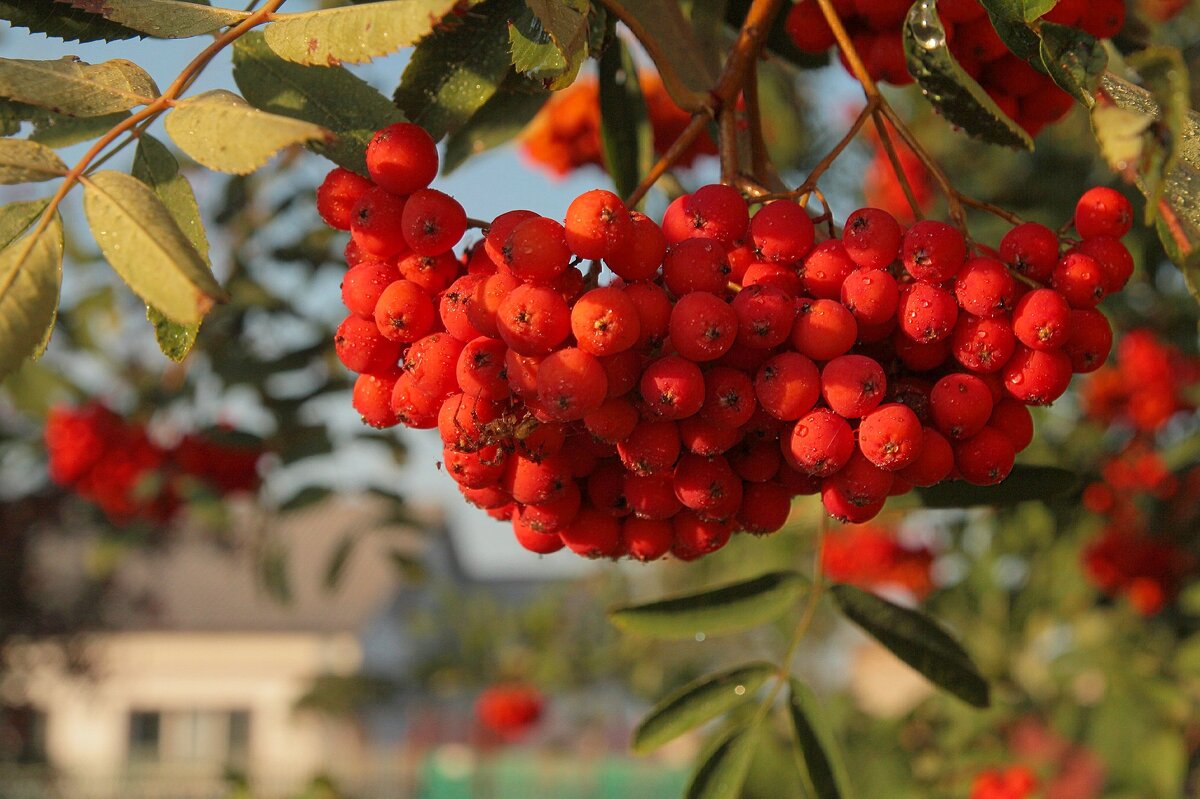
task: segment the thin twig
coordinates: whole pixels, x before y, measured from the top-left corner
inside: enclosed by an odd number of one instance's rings
[[[915,219],[919,220],[923,219],[923,212],[909,181],[905,170],[892,141],[890,132],[880,112],[876,110],[872,115],[874,123],[881,145],[889,160],[896,178],[901,187]]]

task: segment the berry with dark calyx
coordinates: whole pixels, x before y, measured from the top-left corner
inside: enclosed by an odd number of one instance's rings
[[[1056,265],[1052,274],[1051,284],[1066,300],[1072,308],[1092,308],[1105,296],[1106,274],[1097,261],[1082,253],[1073,251],[1062,257]]]
[[[736,188],[720,184],[709,184],[686,196],[683,205],[684,216],[690,229],[689,236],[711,238],[730,246],[739,241],[745,236],[749,225],[749,215],[746,203]]]
[[[770,349],[783,343],[791,333],[796,313],[796,304],[791,295],[776,287],[756,285],[744,288],[736,295],[730,305],[737,316],[739,325],[737,341],[755,349]]]
[[[1125,196],[1113,189],[1105,187],[1095,187],[1086,191],[1077,202],[1074,215],[1074,225],[1081,238],[1085,239],[1098,236],[1105,236],[1120,239],[1131,230],[1133,221],[1133,211],[1131,203]]]
[[[1004,385],[1010,395],[1026,404],[1037,405],[1050,404],[1065,392],[1069,384],[1072,372],[1071,358],[1063,351],[1056,350],[1052,351],[1035,350],[1020,345],[1003,371]]]
[[[960,231],[945,223],[932,220],[922,220],[913,225],[903,237],[903,263],[909,274],[920,281],[938,284],[953,279],[961,269],[967,257],[966,241]]]
[[[541,533],[533,530],[517,516],[513,515],[512,522],[514,536],[520,546],[534,554],[543,555],[551,554],[564,548],[564,544],[560,536],[556,533]]]
[[[400,278],[400,274],[392,264],[383,261],[365,260],[347,271],[343,279],[341,289],[343,303],[352,314],[367,319],[374,318],[374,311],[380,296],[389,285]]]
[[[671,554],[683,561],[691,561],[716,551],[725,546],[732,534],[732,524],[728,521],[719,521],[707,519],[690,510],[684,510],[672,517],[673,540]]]
[[[406,251],[408,246],[404,238],[401,221],[405,205],[405,199],[380,187],[372,187],[365,191],[353,208],[350,228],[352,240],[363,252],[381,259],[387,259]]]
[[[703,377],[705,388],[704,403],[699,412],[701,416],[712,424],[736,428],[749,421],[757,408],[754,383],[746,373],[740,370],[727,367],[716,366],[705,372]]]
[[[999,252],[1002,259],[1019,273],[1040,284],[1049,284],[1056,264],[1059,258],[1059,244],[1057,235],[1050,229],[1038,223],[1027,222],[1012,228],[1002,239]]]
[[[706,238],[689,238],[670,246],[663,260],[663,284],[677,298],[692,292],[700,291],[716,294],[723,294],[728,283],[730,268],[723,248],[718,241]]]
[[[697,362],[711,361],[720,357],[732,347],[738,331],[738,319],[736,314],[724,300],[714,294],[696,291],[681,297],[676,303],[670,315],[669,330],[671,343],[682,357]]]
[[[392,407],[400,423],[415,429],[431,429],[437,425],[440,402],[438,398],[428,395],[417,386],[411,374],[405,373],[398,378],[393,388]]]
[[[1012,317],[1013,330],[1016,337],[1022,344],[1033,349],[1046,350],[1059,349],[1065,345],[1070,337],[1072,312],[1067,302],[1059,292],[1051,289],[1037,289],[1026,294],[1018,301]]]
[[[568,207],[564,226],[567,246],[578,256],[587,259],[603,259],[621,248],[629,237],[633,235],[633,224],[628,210],[619,197],[607,190],[596,189],[584,193],[571,202]]]
[[[611,355],[630,349],[637,343],[640,333],[639,317],[634,304],[620,288],[604,287],[591,290],[578,299],[571,309],[571,327],[578,345],[583,350],[597,356]]]
[[[647,281],[653,279],[663,261],[667,246],[666,238],[658,224],[640,212],[632,212],[631,217],[631,228],[629,234],[623,239],[619,240],[604,257],[605,262],[618,277],[631,282]]]
[[[628,471],[638,475],[648,475],[657,474],[670,469],[679,457],[682,447],[678,428],[673,421],[641,421],[625,441],[618,443],[617,450],[622,463]]]
[[[827,405],[837,414],[848,419],[862,417],[880,404],[886,392],[886,379],[882,368],[879,363],[865,356],[851,354],[836,358],[827,363],[821,373],[822,395]]]
[[[520,355],[539,356],[547,354],[560,344],[570,333],[570,312],[567,304],[560,295],[551,288],[523,284],[515,289],[498,305],[496,326],[500,336],[511,349]]]
[[[963,310],[973,315],[981,317],[992,317],[1002,315],[1012,311],[1016,301],[1017,284],[1001,261],[987,257],[971,258],[959,273],[955,283],[955,295]]]
[[[564,227],[554,220],[543,217],[533,217],[519,222],[509,235],[503,246],[502,256],[504,265],[517,277],[525,281],[545,286],[554,283],[570,264],[571,252],[566,242]]]
[[[653,414],[665,419],[676,420],[691,416],[699,411],[705,401],[705,378],[699,367],[689,359],[674,355],[664,357],[648,365],[643,372],[640,382],[640,393]]]
[[[624,478],[624,492],[633,514],[639,518],[660,520],[667,519],[676,514],[683,506],[675,495],[673,479],[668,472],[649,475],[640,475],[627,472]]]
[[[798,303],[798,309],[790,336],[791,345],[799,352],[816,361],[827,361],[847,353],[853,345],[858,335],[858,326],[852,313],[840,302],[830,299],[800,299]]]
[[[464,342],[470,341],[482,334],[470,323],[470,307],[473,302],[477,288],[485,278],[479,275],[468,274],[457,279],[441,294],[439,304],[439,315],[443,326],[450,335]]]
[[[498,337],[497,313],[500,305],[508,295],[521,285],[521,280],[506,272],[499,272],[486,276],[475,285],[466,310],[469,323],[484,336]]]
[[[557,532],[574,520],[582,506],[582,496],[578,487],[573,481],[565,484],[558,496],[545,502],[521,505],[516,516],[534,531],[545,534]]]
[[[605,458],[600,461],[586,480],[586,492],[589,504],[594,507],[602,510],[616,517],[630,516],[631,510],[623,490],[625,471],[619,463],[613,459]]]
[[[423,337],[432,330],[435,318],[435,312],[432,300],[427,293],[413,282],[401,279],[392,283],[381,293],[374,312],[374,319],[380,332],[384,337],[394,341],[409,343]]]
[[[411,375],[414,382],[425,393],[440,400],[459,391],[456,372],[458,359],[465,344],[446,333],[434,333],[414,342],[404,354],[402,365],[405,372]]]
[[[941,378],[933,387],[930,393],[930,407],[932,419],[940,431],[951,439],[968,438],[976,434],[986,426],[992,412],[993,405],[991,392],[983,380],[974,375],[955,373]]]
[[[881,325],[894,318],[899,302],[899,292],[895,279],[886,271],[879,269],[858,269],[851,273],[843,283],[841,291],[841,301],[854,315],[860,327]]]
[[[1106,318],[1098,310],[1092,309],[1071,311],[1069,327],[1070,331],[1062,350],[1070,358],[1072,371],[1076,373],[1086,373],[1095,371],[1105,363],[1112,348],[1113,340],[1113,331]]]
[[[345,168],[338,167],[329,172],[316,191],[316,205],[318,213],[326,224],[335,229],[345,231],[350,230],[355,207],[362,196],[373,184],[365,178]]]
[[[750,221],[750,237],[756,250],[764,260],[786,263],[793,263],[803,258],[812,247],[815,237],[814,225],[803,208],[792,201],[776,201],[763,206]]]
[[[1129,251],[1119,239],[1106,236],[1097,236],[1082,240],[1073,250],[1094,259],[1103,271],[1103,285],[1106,295],[1122,290],[1134,272],[1134,261]]]
[[[450,250],[439,254],[424,256],[413,253],[398,260],[396,265],[400,276],[413,282],[432,295],[436,294],[444,290],[458,277],[460,265]]]
[[[1011,324],[1007,318],[983,318],[965,315],[959,319],[951,338],[951,351],[957,361],[972,372],[981,373],[997,372],[1010,360],[1016,346]]]
[[[484,251],[488,258],[496,265],[507,265],[505,250],[509,237],[517,226],[524,221],[540,216],[535,212],[526,210],[513,210],[501,214],[494,219],[487,229],[484,241]]]
[[[733,471],[724,457],[718,455],[708,458],[688,453],[681,456],[674,472],[675,494],[683,506],[708,518],[723,519],[733,516],[741,506],[743,482]]]
[[[845,465],[855,450],[854,432],[844,418],[827,409],[819,408],[798,420],[792,428],[787,441],[781,441],[784,457],[797,470],[816,477],[825,477],[835,473]]]
[[[427,187],[437,175],[439,161],[436,144],[431,136],[418,125],[401,122],[389,126],[378,131],[367,146],[366,161],[368,172],[375,183],[396,194],[407,195]]]
[[[506,459],[500,484],[518,503],[527,504],[543,503],[556,499],[566,490],[568,485],[573,485],[565,456],[561,454],[537,461],[519,454],[513,454]]]
[[[755,394],[761,407],[775,418],[787,421],[796,420],[810,412],[820,398],[821,384],[820,373],[813,361],[798,352],[784,352],[768,360],[757,372],[754,383]]]
[[[904,335],[916,342],[929,343],[946,339],[952,331],[958,316],[959,306],[954,295],[942,288],[928,283],[917,282],[905,285],[901,290],[898,311],[898,325]]]
[[[956,465],[964,480],[975,485],[985,486],[998,484],[1008,476],[1014,465],[1015,449],[1010,439],[1004,433],[986,426],[978,434],[956,444],[954,448]]]
[[[841,470],[823,480],[821,492],[822,501],[827,511],[837,519],[859,524],[877,515],[890,492],[895,479],[893,473],[875,466],[860,451],[855,450],[846,464]]]
[[[607,381],[603,367],[595,356],[579,348],[567,347],[548,354],[540,364],[537,377],[538,397],[542,407],[555,418],[565,421],[579,420],[602,405],[607,395]]]
[[[434,255],[447,251],[459,242],[466,230],[467,218],[463,207],[449,195],[434,189],[421,189],[410,195],[406,200],[401,218],[402,233],[408,248],[419,255]]]
[[[858,430],[859,448],[869,461],[880,468],[890,471],[898,471],[912,464],[920,454],[923,438],[922,425],[914,412],[900,403],[889,403],[880,406],[863,418]]]
[[[348,316],[337,329],[334,339],[336,354],[346,368],[358,373],[377,374],[389,374],[393,372],[400,358],[401,348],[400,342],[384,338],[374,320],[369,320],[354,316]]]
[[[511,391],[507,378],[505,359],[507,348],[504,343],[496,339],[481,336],[467,343],[460,354],[456,369],[457,382],[465,394],[490,399],[502,399],[508,397]]]
[[[856,211],[847,218],[844,228],[842,242],[846,254],[860,267],[867,269],[884,269],[897,259],[903,235],[899,223],[888,212],[874,208],[864,208]]]

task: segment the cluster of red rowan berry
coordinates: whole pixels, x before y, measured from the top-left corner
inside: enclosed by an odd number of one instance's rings
[[[967,73],[975,79],[1003,112],[1034,136],[1045,126],[1062,118],[1073,106],[1073,99],[1050,78],[1010,52],[997,33],[979,0],[942,0],[936,5],[946,31],[949,49]],[[901,86],[913,81],[907,69],[901,29],[912,3],[907,0],[834,0],[833,4],[871,78]],[[1079,28],[1098,38],[1111,38],[1124,27],[1126,12],[1124,0],[1062,0],[1041,18],[1049,22]],[[785,22],[787,33],[798,48],[809,53],[823,53],[835,45],[835,37],[815,0],[802,0],[791,7]],[[845,53],[840,53],[843,64],[849,68]]]
[[[508,740],[516,739],[527,733],[542,717],[544,710],[544,700],[540,691],[532,685],[521,683],[503,683],[487,687],[479,695],[475,704],[475,714],[482,726],[494,734]]]
[[[445,446],[443,463],[469,501],[512,523],[521,545],[544,554],[564,547],[588,557],[695,558],[722,547],[735,529],[762,534],[780,529],[796,495],[819,493],[830,515],[858,523],[876,516],[888,496],[955,477],[985,486],[1003,481],[1034,432],[1027,404],[1051,403],[1066,390],[1072,373],[1096,370],[1108,355],[1113,335],[1096,302],[1126,284],[1133,261],[1119,240],[1130,228],[1133,210],[1122,194],[1093,188],[1079,200],[1074,223],[1083,240],[1061,255],[1059,235],[1035,222],[1013,228],[994,255],[972,257],[962,232],[940,221],[920,221],[906,231],[884,211],[865,207],[848,217],[842,237],[819,242],[807,211],[790,200],[766,203],[753,215],[738,190],[713,184],[674,200],[660,225],[602,189],[586,192],[571,203],[564,223],[527,211],[508,211],[488,224],[486,237],[458,259],[451,250],[465,233],[467,217],[457,201],[429,187],[439,162],[433,140],[416,125],[403,123],[379,131],[367,150],[368,179],[335,169],[318,191],[318,210],[331,225],[352,232],[342,297],[350,313],[336,333],[336,349],[345,366],[359,373],[353,404],[369,425],[438,428]],[[601,262],[614,276],[598,286]],[[592,260],[591,279],[576,266]]]
[[[969,799],[1029,799],[1038,788],[1038,780],[1032,770],[1022,765],[1015,765],[1000,769],[988,769],[977,774],[972,783]]]
[[[562,176],[585,165],[605,166],[600,131],[599,82],[594,78],[582,77],[566,89],[553,93],[548,102],[520,135],[522,150],[529,159],[545,167],[556,176]],[[691,115],[675,104],[667,92],[661,79],[656,73],[645,71],[638,74],[639,84],[645,101],[648,120],[652,133],[654,151],[661,156],[691,122]],[[675,163],[683,167],[691,166],[698,157],[717,154],[716,144],[707,132],[702,132]]]
[[[140,519],[161,525],[169,521],[180,507],[187,492],[186,481],[196,481],[218,494],[257,490],[260,480],[256,465],[263,454],[260,448],[227,445],[197,434],[186,435],[174,446],[164,447],[151,440],[144,425],[126,420],[96,400],[80,407],[57,406],[49,412],[44,431],[51,479],[99,506],[112,523],[121,524]]]
[[[821,559],[823,572],[833,581],[855,585],[868,589],[897,587],[905,589],[918,599],[923,599],[933,590],[932,569],[934,554],[927,546],[905,544],[899,539],[895,530],[872,524],[865,524],[833,531],[823,537]]]

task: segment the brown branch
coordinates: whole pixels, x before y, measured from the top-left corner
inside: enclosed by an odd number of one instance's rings
[[[900,185],[916,220],[923,219],[923,212],[912,188],[897,152],[886,124],[879,110],[876,110],[872,115],[875,127],[879,137],[881,146],[885,151],[897,180]]]
[[[778,182],[778,176],[770,158],[765,140],[758,84],[758,70],[756,61],[751,61],[743,89],[748,127],[748,136],[750,148],[752,176],[760,183],[770,185]]]
[[[717,113],[720,169],[722,183],[731,184],[739,172],[738,140],[735,108],[733,104],[726,104],[721,106]]]
[[[711,118],[706,111],[694,115],[689,123],[667,150],[653,165],[636,188],[625,200],[625,205],[631,208],[636,206],[658,179],[680,160],[683,154],[704,130]]]

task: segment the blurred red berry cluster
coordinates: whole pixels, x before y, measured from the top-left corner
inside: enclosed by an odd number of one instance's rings
[[[928,547],[907,545],[899,540],[894,530],[874,525],[859,525],[838,530],[825,536],[821,556],[823,569],[827,576],[837,582],[848,583],[869,589],[888,587],[901,587],[921,600],[933,590],[931,571],[934,555]]]
[[[1188,398],[1188,390],[1200,381],[1200,359],[1181,352],[1169,344],[1161,341],[1149,330],[1142,329],[1125,333],[1116,349],[1115,365],[1101,367],[1085,384],[1083,395],[1085,410],[1088,416],[1100,422],[1130,425],[1140,432],[1151,433],[1161,428],[1177,412],[1194,410],[1194,405]]]
[[[197,434],[186,435],[173,447],[162,447],[151,439],[142,423],[127,421],[96,400],[78,407],[58,406],[51,410],[44,428],[51,480],[99,506],[112,523],[123,524],[139,519],[159,524],[169,521],[183,502],[185,480],[197,481],[220,495],[257,489],[260,479],[256,468],[263,451],[256,447],[226,444]]]
[[[573,170],[586,165],[604,166],[600,130],[599,85],[594,78],[583,78],[554,95],[521,135],[522,151],[534,162],[541,165],[557,176],[564,176]],[[692,116],[672,102],[658,76],[651,72],[641,72],[639,79],[653,133],[654,149],[657,154],[665,152],[688,124]],[[707,133],[702,133],[677,162],[682,166],[689,166],[700,156],[717,154],[716,145]]]
[[[482,691],[475,704],[476,717],[485,728],[507,740],[513,740],[527,733],[542,717],[544,706],[543,696],[535,687],[522,683],[507,683],[490,686]]]
[[[1025,799],[1032,796],[1038,785],[1036,775],[1026,766],[1011,766],[1003,769],[990,769],[980,772],[973,781],[969,799]]]

